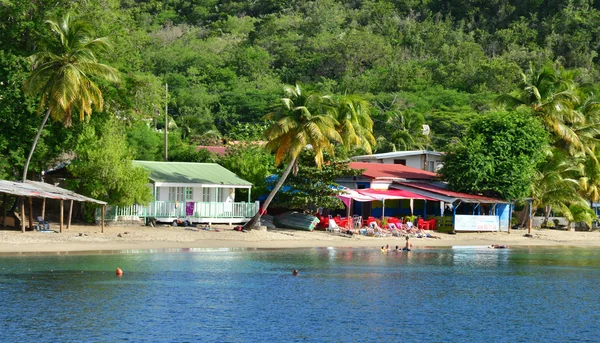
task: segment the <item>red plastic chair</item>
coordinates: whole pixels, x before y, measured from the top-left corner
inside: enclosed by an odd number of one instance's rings
[[[328,225],[328,218],[324,217],[325,216],[320,216],[320,222],[319,224],[320,228],[325,229]]]
[[[430,230],[436,230],[436,225],[437,223],[435,218],[433,218],[429,220],[428,219]]]
[[[430,230],[430,225],[429,221],[426,221],[421,218],[418,218],[417,225],[418,229],[425,230]]]

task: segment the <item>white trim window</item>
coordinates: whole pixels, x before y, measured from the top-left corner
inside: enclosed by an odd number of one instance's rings
[[[185,200],[188,201],[193,201],[193,188],[191,187],[186,187],[185,190]]]
[[[173,202],[177,201],[178,202],[183,202],[185,194],[184,193],[184,187],[169,187],[169,201]]]
[[[222,202],[222,198],[223,190],[222,188],[216,188],[215,191],[215,202]]]
[[[428,161],[428,171],[433,172],[435,171],[435,161]]]
[[[210,188],[204,187],[202,189],[202,202],[210,202]]]

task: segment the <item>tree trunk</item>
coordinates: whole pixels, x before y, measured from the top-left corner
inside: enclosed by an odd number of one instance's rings
[[[545,209],[545,215],[544,222],[546,223],[546,227],[548,225],[549,217],[552,210],[552,206],[546,206]],[[554,228],[557,229],[557,227]]]
[[[22,180],[24,182],[26,181],[29,165],[34,151],[36,147],[37,143],[50,114],[50,109],[48,109],[43,119],[43,121],[36,135],[34,140],[28,157],[25,165]]]
[[[287,178],[292,169],[296,162],[296,158],[295,158],[289,162],[288,166],[284,172],[279,179],[277,183],[270,193],[265,201],[259,210],[250,221],[247,222],[244,226],[245,229],[251,229],[257,227],[260,221],[260,218],[266,210],[276,194],[279,190]]]

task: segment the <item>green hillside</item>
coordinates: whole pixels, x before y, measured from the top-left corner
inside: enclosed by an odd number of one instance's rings
[[[21,87],[31,68],[27,57],[48,45],[50,33],[43,20],[69,12],[89,22],[98,37],[108,37],[114,48],[100,54],[100,61],[121,71],[121,83],[113,84],[97,79],[104,96],[104,112],[95,112],[84,124],[74,115],[72,128],[51,120],[44,131],[33,157],[30,169],[34,174],[53,166],[58,155],[82,149],[84,126],[92,126],[100,134],[107,125],[124,137],[128,156],[140,160],[163,160],[163,137],[165,107],[169,117],[169,160],[214,162],[216,157],[194,148],[224,139],[257,139],[264,128],[261,118],[272,110],[282,95],[283,85],[299,83],[307,89],[331,95],[357,94],[373,103],[374,135],[378,142],[374,152],[424,148],[447,151],[464,136],[473,120],[500,106],[495,100],[499,95],[522,91],[522,75],[546,66],[572,73],[572,81],[594,95],[599,80],[600,18],[600,1],[570,0],[493,0],[477,1],[455,0],[394,0],[384,1],[330,0],[308,1],[274,0],[235,1],[199,0],[140,0],[50,1],[0,0],[0,159],[0,178],[19,178],[41,118],[37,113],[38,99],[25,96]],[[429,137],[422,134],[422,124],[431,126]]]

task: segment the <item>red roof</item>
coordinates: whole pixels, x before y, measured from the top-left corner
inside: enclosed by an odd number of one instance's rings
[[[413,193],[409,191],[404,190],[392,189],[385,190],[373,189],[359,189],[361,190],[356,190],[359,194],[366,195],[370,196],[379,200],[384,199],[411,199],[432,200],[436,200],[438,199],[431,198],[426,196]]]
[[[202,150],[200,149],[205,149],[220,156],[222,156],[226,154],[226,147],[224,146],[197,146],[197,151]]]
[[[482,196],[458,192],[453,191],[426,183],[398,182],[399,184],[417,189],[423,190],[442,195],[455,198],[459,198],[476,200],[480,202],[489,203],[494,203],[505,202],[499,199]]]
[[[363,176],[375,179],[380,178],[401,178],[408,179],[431,180],[435,178],[437,174],[432,172],[427,171],[398,164],[384,164],[378,163],[356,162],[350,162],[350,168],[357,169],[367,169],[363,172]]]

